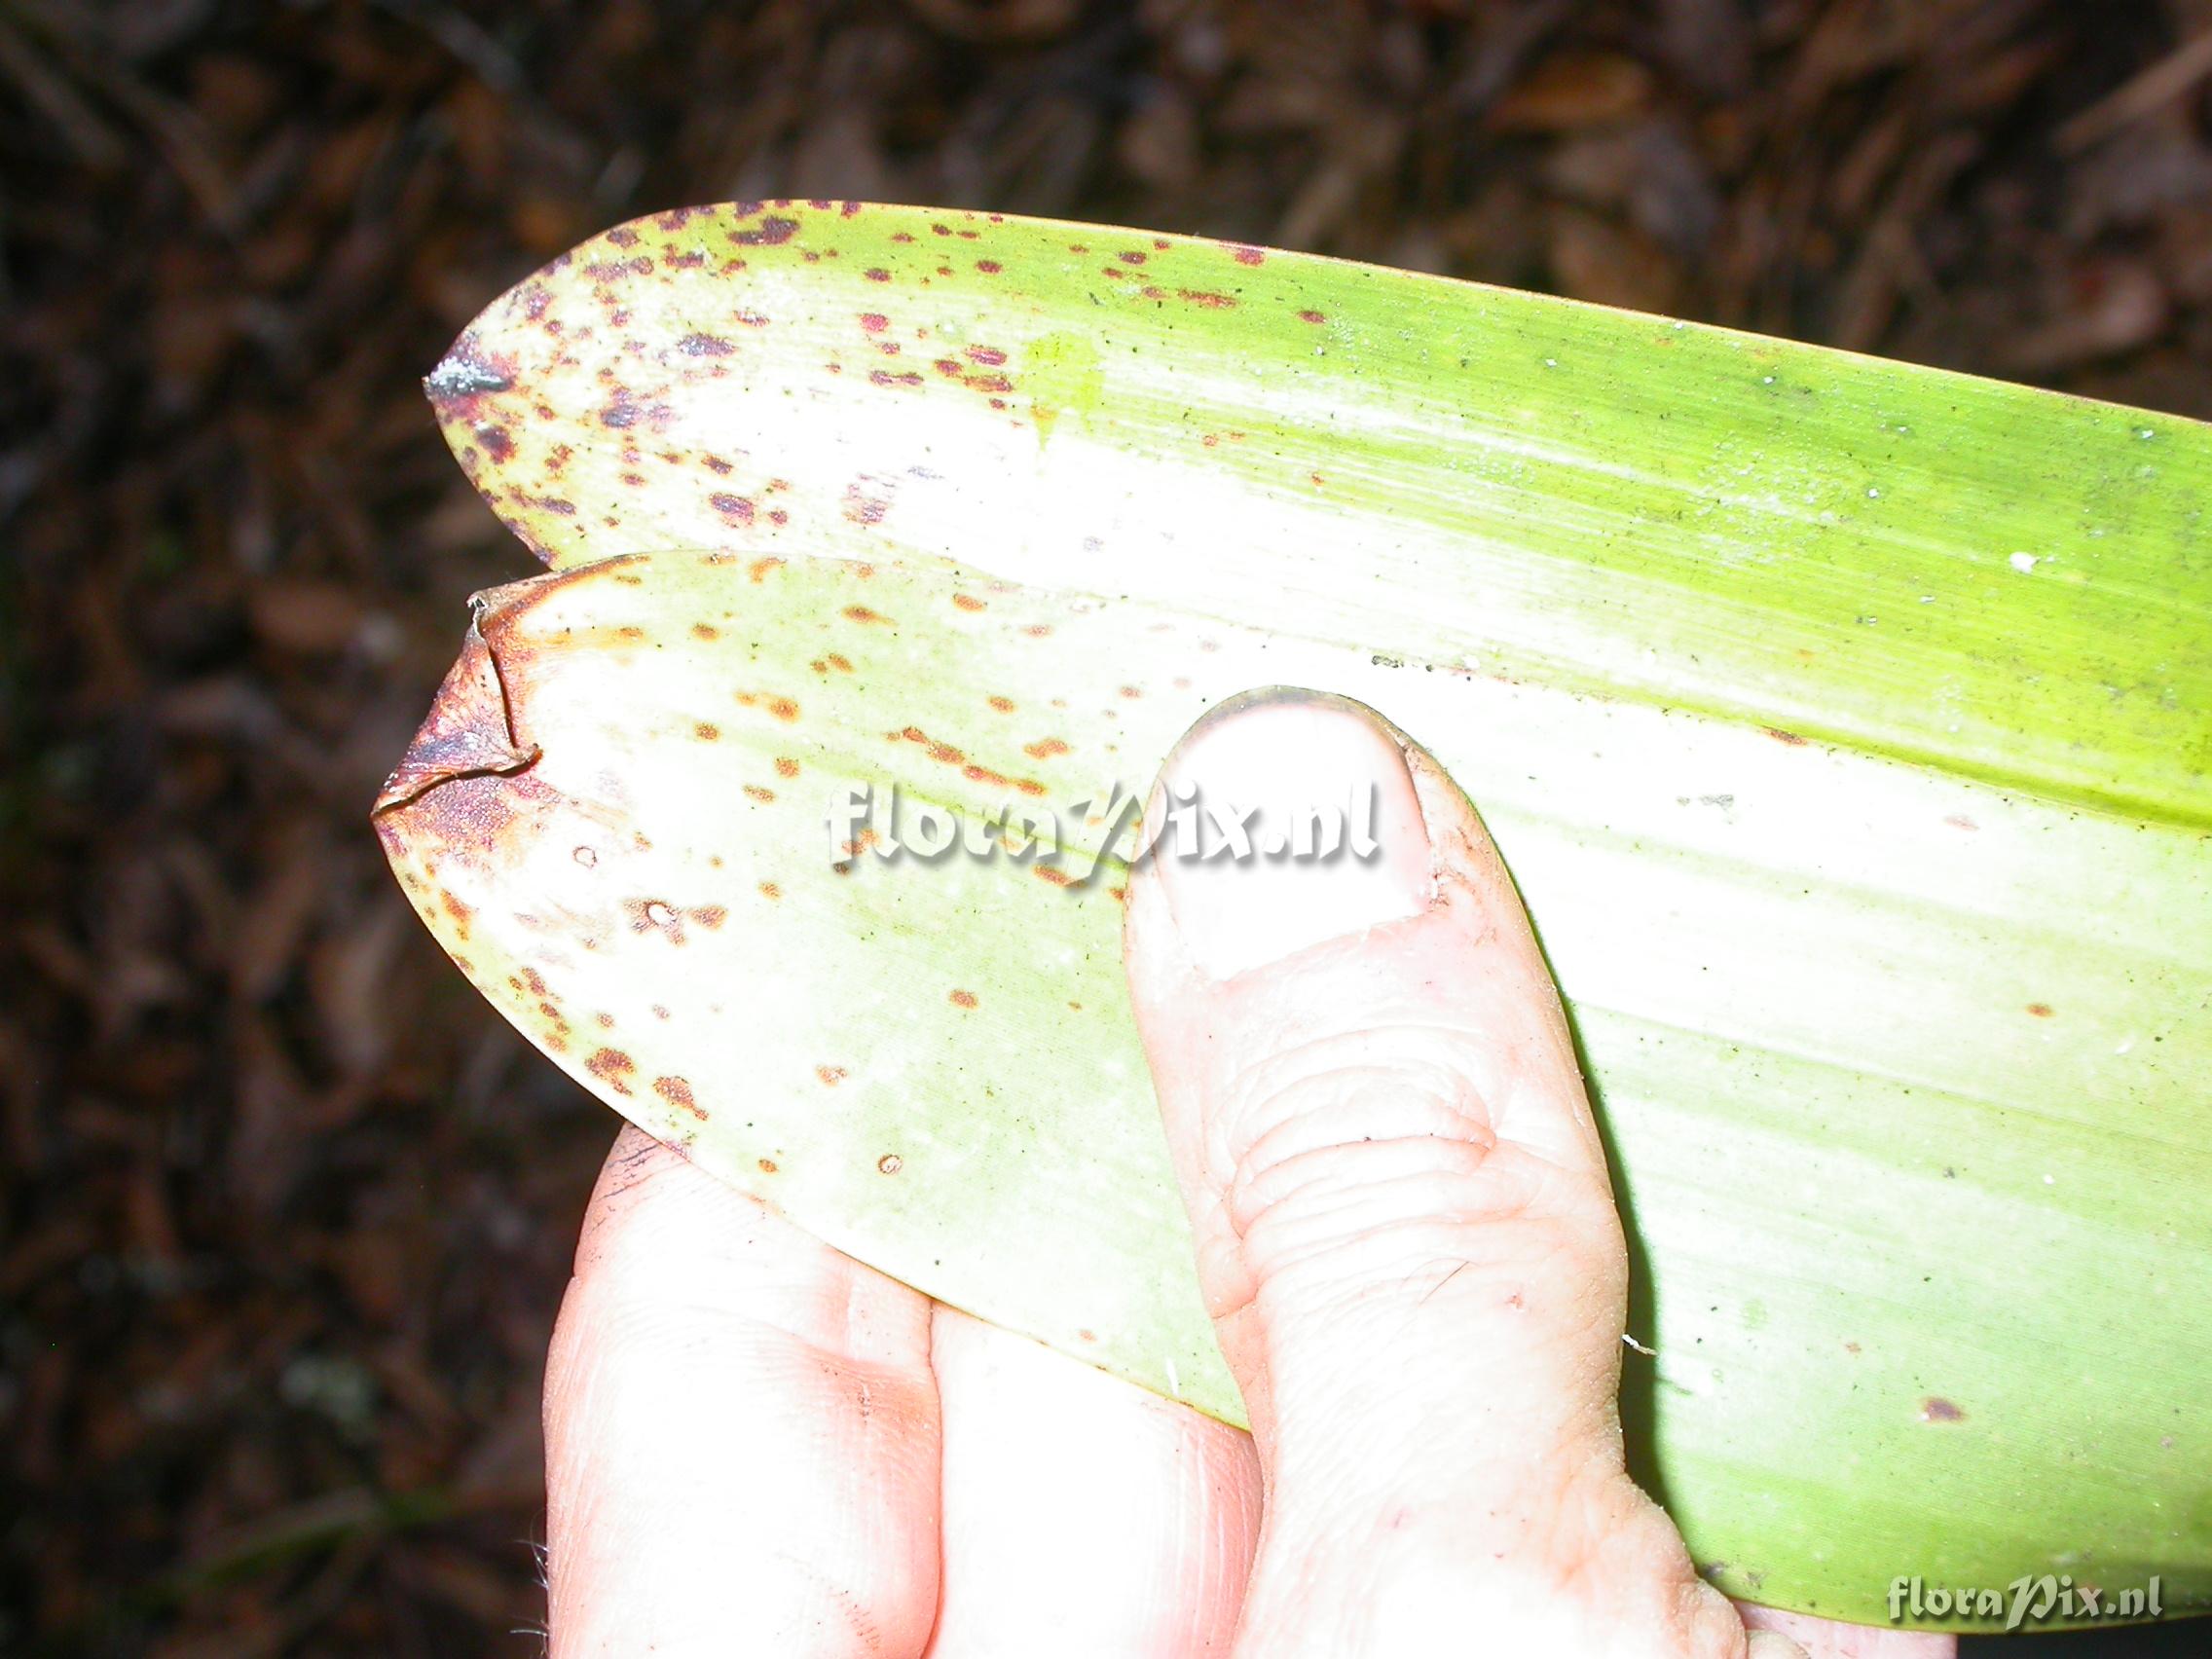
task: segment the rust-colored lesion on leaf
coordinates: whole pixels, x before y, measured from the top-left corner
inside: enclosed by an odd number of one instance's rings
[[[710,1114],[697,1104],[692,1088],[687,1080],[680,1076],[656,1076],[652,1088],[661,1098],[690,1114],[702,1122],[708,1121]]]
[[[601,1048],[585,1061],[586,1068],[613,1092],[627,1096],[633,1092],[628,1080],[636,1072],[635,1062],[627,1052],[609,1048]]]
[[[412,892],[436,897],[442,906],[423,903],[424,919],[450,944],[466,940],[472,928],[467,908],[441,868],[449,859],[480,869],[499,868],[561,803],[560,793],[535,769],[543,749],[524,736],[521,705],[528,701],[529,673],[537,646],[517,623],[549,594],[610,565],[631,563],[623,557],[574,571],[534,578],[474,594],[459,657],[441,684],[427,717],[374,801],[370,819],[393,866]],[[600,860],[594,847],[579,844],[571,856],[587,869]],[[517,923],[535,929],[538,917],[517,913]],[[557,1052],[563,1046],[549,1034],[546,1045]],[[596,948],[595,940],[578,940],[584,949]],[[531,989],[541,992],[534,971]]]
[[[480,595],[471,602],[471,616],[460,656],[437,692],[430,714],[378,795],[371,814],[378,817],[412,801],[442,784],[468,777],[510,776],[526,769],[540,756],[539,747],[519,742],[497,657],[483,631],[488,607]]]

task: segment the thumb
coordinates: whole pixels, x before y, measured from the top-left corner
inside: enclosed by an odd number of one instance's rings
[[[1275,690],[1234,701],[1203,719],[1170,756],[1146,822],[1157,840],[1129,885],[1126,952],[1133,1000],[1197,1242],[1200,1282],[1248,1408],[1267,1481],[1267,1516],[1237,1652],[1244,1654],[1437,1652],[1484,1628],[1537,1651],[1743,1655],[1746,1635],[1722,1597],[1697,1579],[1677,1533],[1624,1475],[1615,1402],[1628,1273],[1621,1230],[1562,1010],[1509,878],[1467,801],[1423,753],[1359,704]],[[1282,846],[1294,826],[1339,826],[1346,839],[1332,858]]]

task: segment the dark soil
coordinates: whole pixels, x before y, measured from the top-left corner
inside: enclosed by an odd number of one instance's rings
[[[0,1653],[405,1656],[535,1651],[538,1370],[579,1213],[614,1120],[535,1055],[470,993],[399,902],[364,818],[456,645],[463,594],[526,571],[437,438],[415,381],[486,300],[590,231],[648,208],[738,197],[836,196],[1089,217],[1316,249],[1666,311],[2212,416],[2212,4],[2204,0],[1661,0],[1640,5],[1539,0],[6,0],[0,7]]]

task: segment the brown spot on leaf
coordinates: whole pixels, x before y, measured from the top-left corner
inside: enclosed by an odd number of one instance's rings
[[[440,895],[441,905],[457,924],[455,937],[464,942],[469,938],[469,924],[474,911],[452,891],[442,891]]]
[[[695,726],[695,736],[702,741],[718,741],[720,735],[719,727],[711,722],[698,722]]]
[[[756,583],[761,583],[770,571],[783,566],[786,562],[783,558],[776,556],[764,556],[752,561],[748,568],[749,578]]]
[[[1002,695],[994,695],[987,698],[988,706],[1000,713],[1011,713],[1015,711],[1016,707],[1015,703],[1011,699]]]
[[[679,344],[679,350],[688,356],[726,356],[732,354],[735,349],[731,342],[721,337],[701,333],[693,333],[682,338]]]
[[[1034,758],[1043,759],[1069,753],[1069,746],[1062,740],[1056,737],[1049,737],[1025,746],[1024,751]]]
[[[2054,1010],[2050,1005],[2041,1002],[2028,1003],[2026,1011],[2033,1016],[2046,1019],[2054,1016]]]
[[[986,609],[986,602],[974,596],[965,594],[955,594],[952,601],[956,608],[973,612]]]
[[[772,901],[780,900],[782,896],[781,888],[777,883],[770,881],[764,881],[758,884],[758,890],[762,896]]]
[[[1961,1408],[1950,1400],[1937,1396],[1931,1396],[1923,1400],[1920,1413],[1923,1422],[1955,1422],[1963,1420],[1966,1415]]]
[[[1264,263],[1266,255],[1262,249],[1248,245],[1235,245],[1232,247],[1232,257],[1240,265],[1258,266]]]
[[[855,605],[845,608],[843,614],[847,619],[864,624],[887,624],[890,619],[865,606]],[[837,660],[831,657],[833,663]]]
[[[690,630],[693,636],[703,641],[712,641],[719,638],[719,631],[711,624],[701,622],[693,624]]]
[[[635,1063],[627,1053],[618,1050],[603,1048],[594,1052],[586,1061],[586,1068],[615,1092],[626,1096],[632,1093],[627,1080],[635,1071]]]
[[[740,527],[752,525],[756,508],[750,498],[732,494],[722,493],[710,497],[710,503],[727,523]]]
[[[773,791],[763,786],[749,784],[743,786],[744,792],[749,797],[763,803],[773,802],[776,797]]]
[[[978,1000],[974,993],[963,989],[956,989],[950,992],[948,1000],[954,1006],[964,1009],[976,1009],[978,1005]]]
[[[761,1158],[756,1161],[759,1171],[765,1174],[775,1174],[778,1170],[778,1166],[774,1160],[766,1158]]]
[[[799,222],[792,218],[780,216],[765,216],[756,225],[732,232],[730,240],[739,245],[781,245],[791,240],[799,228]]]
[[[689,1113],[702,1122],[708,1121],[710,1115],[697,1104],[690,1087],[684,1078],[674,1076],[663,1076],[655,1079],[651,1088],[661,1098]]]
[[[1233,296],[1219,292],[1194,289],[1186,287],[1177,289],[1178,297],[1184,301],[1207,309],[1233,309],[1239,303]]]
[[[1761,728],[1764,734],[1777,741],[1788,746],[1797,747],[1807,746],[1809,740],[1799,734],[1784,729],[1770,726]]]
[[[896,1175],[903,1166],[903,1160],[898,1154],[887,1154],[879,1159],[877,1166],[880,1172],[889,1175]]]
[[[892,279],[888,270],[881,268],[869,268],[864,272],[865,277],[870,281],[881,282],[888,282]]]
[[[850,521],[866,525],[878,524],[889,510],[890,502],[887,497],[870,493],[862,488],[863,480],[848,485],[843,493],[842,505],[843,516]]]
[[[799,764],[795,759],[789,757],[779,757],[774,761],[775,769],[779,776],[787,779],[795,778],[799,773]]]
[[[980,273],[986,275],[997,275],[1004,269],[998,261],[986,259],[980,259],[976,262],[976,269]]]
[[[889,327],[889,319],[885,314],[877,313],[862,313],[860,320],[864,329],[870,333],[882,333]]]
[[[726,919],[727,911],[723,906],[711,904],[693,907],[689,912],[691,919],[710,931],[718,930]]]
[[[849,1075],[845,1067],[825,1064],[815,1067],[815,1074],[825,1087],[834,1087]]]
[[[1005,364],[1008,359],[1007,354],[1004,350],[997,348],[985,346],[971,346],[965,349],[965,354],[974,362],[987,366],[999,366]]]

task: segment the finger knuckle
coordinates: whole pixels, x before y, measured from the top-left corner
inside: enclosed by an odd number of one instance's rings
[[[1230,1110],[1221,1121],[1222,1194],[1227,1216],[1252,1269],[1265,1277],[1320,1273],[1417,1278],[1437,1263],[1463,1258],[1469,1227],[1511,1219],[1526,1209],[1530,1190],[1525,1161],[1500,1152],[1489,1110],[1456,1049],[1456,1034],[1421,1031],[1309,1045],[1256,1067],[1235,1082]]]

